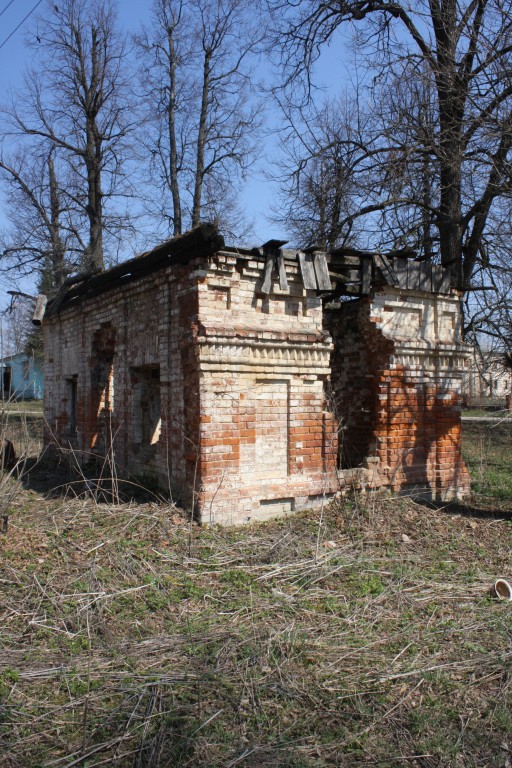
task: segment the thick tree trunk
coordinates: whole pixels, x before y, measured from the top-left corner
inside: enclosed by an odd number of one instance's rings
[[[328,248],[330,249],[335,247],[340,233],[339,228],[339,223],[341,218],[343,194],[345,189],[344,179],[345,175],[345,169],[340,158],[336,156],[333,161],[335,166],[334,175],[334,184],[333,199],[329,231]]]
[[[446,0],[441,4],[431,0],[430,6],[436,41],[436,67],[434,71],[438,97],[439,119],[440,202],[438,220],[442,265],[451,269],[453,285],[463,287],[463,262],[462,239],[463,233],[461,175],[463,152],[463,131],[464,111],[467,98],[467,86],[459,76],[456,59],[456,47],[457,37],[454,32],[457,21],[457,0]]]
[[[49,183],[50,199],[50,226],[51,252],[52,276],[55,288],[61,288],[66,276],[65,255],[65,247],[60,236],[60,205],[58,188],[52,154],[50,153],[48,160]]]
[[[452,272],[453,281],[455,285],[462,287],[462,223],[460,177],[456,167],[446,167],[441,169],[440,180],[441,184],[438,226],[439,230],[441,259],[443,266],[450,268]]]
[[[205,167],[205,153],[207,130],[208,101],[210,85],[210,69],[211,51],[206,48],[204,57],[203,74],[201,106],[198,129],[196,165],[192,217],[192,227],[198,226],[200,222],[201,218],[202,191]]]
[[[423,203],[421,229],[422,250],[425,258],[430,259],[433,254],[432,224],[431,219],[432,193],[432,184],[433,172],[431,166],[428,148],[425,148],[422,164],[422,176],[421,180],[422,188],[422,199]]]
[[[176,135],[176,54],[173,30],[169,29],[168,33],[169,77],[170,93],[168,107],[168,128],[170,153],[169,164],[169,173],[171,192],[173,204],[173,234],[176,236],[182,233],[182,216],[180,195],[178,177],[178,157]]]
[[[102,211],[101,166],[101,140],[94,120],[88,117],[86,127],[87,143],[85,161],[87,172],[87,202],[86,211],[89,222],[89,243],[84,258],[84,269],[97,268],[104,269]]]

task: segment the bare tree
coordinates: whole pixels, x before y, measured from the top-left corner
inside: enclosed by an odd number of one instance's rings
[[[180,234],[184,228],[197,225],[203,218],[233,218],[235,195],[240,178],[254,157],[254,133],[258,124],[257,113],[251,89],[251,66],[261,34],[243,0],[155,0],[153,8],[153,25],[137,38],[143,69],[143,87],[147,109],[143,141],[150,153],[153,180],[158,186],[157,208],[168,222],[174,235]]]
[[[428,71],[412,62],[405,62],[396,74],[388,76],[388,82],[374,94],[371,103],[373,140],[361,142],[367,149],[368,177],[366,187],[380,211],[378,222],[381,248],[411,248],[429,258],[440,251],[439,232],[435,225],[440,197],[440,167],[436,151],[437,114],[434,84]]]
[[[157,214],[172,222],[173,235],[182,233],[182,210],[180,184],[184,164],[185,136],[177,116],[188,112],[190,87],[184,74],[188,61],[189,37],[188,16],[183,2],[173,3],[162,0],[153,3],[153,22],[151,30],[144,29],[141,35],[136,38],[139,55],[142,65],[142,87],[149,114],[144,122],[141,144],[149,151],[150,164],[148,169],[152,178],[156,175],[159,181],[159,194],[157,198]],[[166,194],[170,193],[172,202],[169,214]]]
[[[33,309],[33,303],[28,297],[24,297],[20,294],[11,297],[11,301],[8,307],[4,309],[0,315],[0,357],[5,357],[23,352],[27,350],[27,343],[33,330],[33,327],[30,320],[30,310]]]
[[[4,157],[0,157],[0,169],[9,193],[6,212],[10,227],[0,237],[3,270],[11,268],[19,275],[38,273],[38,282],[48,293],[61,287],[67,274],[76,264],[78,234],[75,229],[71,210],[63,210],[61,190],[57,177],[54,151],[50,149],[41,156],[34,154],[27,157],[18,153],[9,161]],[[73,250],[75,258],[73,263]]]
[[[82,267],[104,267],[104,233],[108,226],[104,209],[120,190],[123,180],[123,168],[126,138],[130,130],[128,102],[125,97],[125,76],[123,72],[125,49],[117,29],[113,7],[109,0],[64,0],[58,4],[48,3],[47,15],[39,20],[31,43],[38,66],[26,75],[24,92],[12,98],[11,105],[5,112],[9,121],[11,134],[26,146],[26,153],[32,152],[41,141],[58,153],[62,164],[66,166],[65,185],[60,191],[87,226]]]
[[[295,109],[289,101],[279,101],[285,118],[285,127],[281,134],[280,155],[276,164],[277,172],[268,175],[280,184],[280,196],[272,217],[273,221],[286,227],[291,237],[299,244],[317,244],[327,250],[343,244],[354,243],[357,236],[353,230],[353,217],[362,194],[359,168],[361,139],[364,129],[361,114],[355,120],[357,105],[347,100],[338,99],[310,109],[302,107]]]
[[[442,263],[451,268],[455,284],[467,290],[478,265],[485,257],[482,249],[491,212],[501,198],[511,192],[512,109],[512,20],[509,4],[493,0],[343,0],[335,5],[314,0],[271,0],[276,25],[284,43],[285,56],[282,61],[288,85],[309,87],[311,68],[324,44],[334,39],[339,27],[352,24],[361,45],[371,52],[374,81],[380,89],[386,83],[416,75],[426,79],[432,96],[431,108],[434,124],[426,145],[412,142],[401,143],[396,133],[381,131],[368,156],[381,158],[381,166],[399,157],[402,162],[415,154],[415,162],[429,162],[435,170],[431,194],[424,198],[425,185],[417,181],[400,200],[401,206],[409,203],[427,213],[429,226],[437,230]],[[396,206],[398,196],[385,194],[361,214]],[[427,163],[425,179],[431,176]]]

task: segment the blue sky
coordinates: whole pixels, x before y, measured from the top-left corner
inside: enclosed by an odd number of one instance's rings
[[[22,82],[24,71],[30,60],[30,51],[25,45],[26,34],[38,15],[45,10],[46,0],[43,1],[15,33],[16,28],[37,4],[37,0],[0,0],[0,101],[4,100],[10,89],[15,90]],[[276,226],[268,222],[267,217],[276,194],[276,187],[264,177],[264,166],[271,163],[276,154],[275,141],[270,137],[265,141],[260,158],[251,169],[240,200],[249,220],[254,220],[254,232],[251,244],[260,244],[271,238],[286,238],[286,232],[276,231]],[[349,75],[345,66],[347,48],[341,39],[335,47],[326,48],[317,68],[317,81],[327,87],[330,93],[340,93]],[[120,24],[130,33],[136,32],[142,22],[149,22],[151,0],[119,0],[118,7]],[[0,206],[0,228],[5,224]],[[0,291],[4,288],[5,279],[0,276]],[[4,303],[0,296],[0,305]]]

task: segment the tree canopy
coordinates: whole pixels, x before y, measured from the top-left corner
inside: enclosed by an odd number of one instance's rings
[[[454,285],[464,290],[487,289],[473,295],[473,326],[500,324],[512,314],[507,296],[512,260],[510,223],[512,180],[512,6],[502,0],[342,0],[334,4],[311,0],[266,0],[265,9],[251,10],[240,0],[154,0],[152,20],[130,41],[118,30],[115,0],[65,0],[57,5],[48,1],[46,13],[35,23],[30,38],[35,64],[27,74],[25,88],[4,105],[0,170],[8,196],[10,228],[2,237],[3,264],[30,271],[35,264],[55,291],[71,270],[102,267],[125,240],[129,208],[140,216],[135,232],[150,231],[156,236],[175,235],[205,219],[214,220],[227,232],[241,232],[238,210],[240,183],[263,139],[259,129],[264,109],[255,97],[258,55],[265,34],[269,55],[281,54],[266,102],[282,141],[277,161],[268,163],[269,175],[281,185],[281,197],[275,200],[273,218],[285,236],[327,247],[348,243],[379,249],[412,248],[451,267]],[[343,92],[341,79],[338,97],[320,98],[314,84],[314,66],[327,45],[341,46],[340,31],[351,37],[358,57],[356,84]]]
[[[114,7],[110,0],[66,0],[58,5],[51,4],[46,15],[37,21],[30,44],[34,50],[34,66],[26,73],[24,89],[14,94],[3,110],[3,133],[19,148],[13,157],[12,151],[4,150],[0,166],[15,195],[16,205],[11,214],[13,233],[3,252],[17,254],[18,263],[29,262],[38,253],[41,272],[50,266],[55,284],[60,284],[65,276],[66,261],[70,268],[103,268],[105,264],[104,244],[105,234],[118,229],[119,216],[109,210],[109,201],[122,192],[132,109],[127,85],[126,52],[117,25]],[[37,236],[30,238],[30,227]]]
[[[423,232],[434,230],[443,265],[451,267],[457,286],[467,289],[476,271],[489,260],[489,226],[494,211],[511,193],[512,103],[512,19],[510,4],[495,0],[391,0],[327,3],[316,0],[270,0],[282,53],[281,63],[285,84],[295,97],[299,86],[310,94],[312,68],[324,45],[334,41],[341,27],[351,27],[373,73],[372,95],[383,117],[361,149],[360,167],[373,171],[373,192],[368,203],[353,214],[355,218],[381,210],[420,221]],[[428,195],[422,176],[428,180]]]

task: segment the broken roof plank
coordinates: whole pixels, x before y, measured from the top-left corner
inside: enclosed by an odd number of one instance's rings
[[[315,271],[313,261],[313,255],[304,253],[303,251],[298,251],[297,255],[299,260],[300,267],[304,285],[307,290],[317,290],[317,284]]]
[[[384,279],[387,284],[397,286],[399,282],[397,277],[390,262],[387,257],[381,254],[374,254],[373,256],[374,262],[376,267],[380,269]]]
[[[428,261],[424,261],[420,263],[419,284],[419,290],[426,292],[432,292],[432,274],[431,263]]]
[[[326,254],[323,252],[313,253],[313,262],[317,285],[319,290],[325,290],[330,291],[332,288],[329,272],[326,259]]]
[[[288,291],[289,287],[286,272],[284,261],[284,255],[280,252],[277,257],[277,262],[279,277],[279,281],[280,289],[284,291]]]
[[[337,282],[348,283],[352,282],[357,279],[361,283],[359,272],[358,270],[350,269],[347,273],[343,274],[330,270],[330,277]]]
[[[401,289],[407,289],[407,284],[408,264],[407,259],[403,258],[394,258],[394,271],[397,277],[398,281],[398,287]]]
[[[263,251],[270,251],[275,252],[281,249],[281,247],[289,241],[283,240],[272,239],[264,243],[262,247]]]
[[[419,290],[420,274],[420,264],[417,262],[408,262],[407,269],[407,289],[412,290]]]
[[[264,280],[261,289],[262,292],[268,294],[270,293],[272,282],[272,274],[274,266],[274,257],[270,254],[267,258],[265,266]]]
[[[439,291],[440,293],[449,294],[451,290],[451,270],[445,267],[441,267],[442,271],[442,277]]]
[[[433,264],[432,267],[432,291],[435,293],[442,293],[444,275],[446,271],[442,266]]]
[[[361,277],[362,281],[361,292],[366,295],[370,293],[371,289],[372,281],[372,259],[364,256],[361,260]]]
[[[32,320],[32,323],[37,326],[41,326],[43,318],[45,313],[46,307],[48,301],[47,296],[43,294],[39,294],[36,301],[36,304]]]

